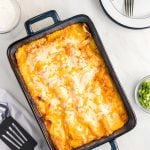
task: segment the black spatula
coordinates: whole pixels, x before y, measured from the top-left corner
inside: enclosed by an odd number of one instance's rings
[[[34,150],[34,149],[37,144],[37,143],[23,128],[15,119],[10,116],[8,116],[8,111],[9,113],[8,107],[6,105],[0,104],[0,113],[2,121],[0,125],[0,139],[7,144],[7,146],[11,148],[11,150]],[[4,117],[5,115],[5,119]]]

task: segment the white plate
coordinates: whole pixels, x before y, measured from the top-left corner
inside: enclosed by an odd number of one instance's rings
[[[130,28],[140,29],[150,27],[150,0],[134,0],[134,10],[132,18],[125,15],[124,4],[124,0],[100,0],[101,3],[108,16],[113,20],[119,24],[124,26]]]

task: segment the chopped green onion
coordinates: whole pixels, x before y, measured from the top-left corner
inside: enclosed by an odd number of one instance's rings
[[[148,81],[144,81],[140,86],[138,92],[138,99],[141,105],[145,108],[150,110],[150,80],[146,80]]]

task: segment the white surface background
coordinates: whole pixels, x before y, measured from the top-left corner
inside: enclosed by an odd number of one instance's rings
[[[9,33],[4,35],[0,35],[0,87],[5,89],[9,91],[17,100],[29,110],[30,110],[22,92],[12,71],[9,65],[6,54],[7,48],[12,42],[26,36],[26,33],[23,25],[26,20],[42,12],[53,9],[57,11],[60,16],[62,20],[73,16],[79,14],[87,14],[93,21],[97,29],[112,63],[120,81],[125,91],[136,114],[137,118],[137,125],[135,129],[117,139],[120,150],[149,150],[150,148],[149,138],[150,132],[150,115],[145,113],[139,109],[136,105],[134,101],[134,89],[138,81],[143,77],[150,74],[150,29],[138,30],[133,30],[124,28],[118,25],[113,22],[106,16],[101,7],[98,0],[19,0],[22,10],[23,15],[20,23],[18,27],[13,31]],[[105,145],[96,150],[105,149],[111,149]]]

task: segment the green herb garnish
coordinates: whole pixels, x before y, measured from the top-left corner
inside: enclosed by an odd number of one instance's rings
[[[140,86],[138,92],[138,99],[141,105],[145,108],[150,110],[150,80],[146,81],[144,81]]]

